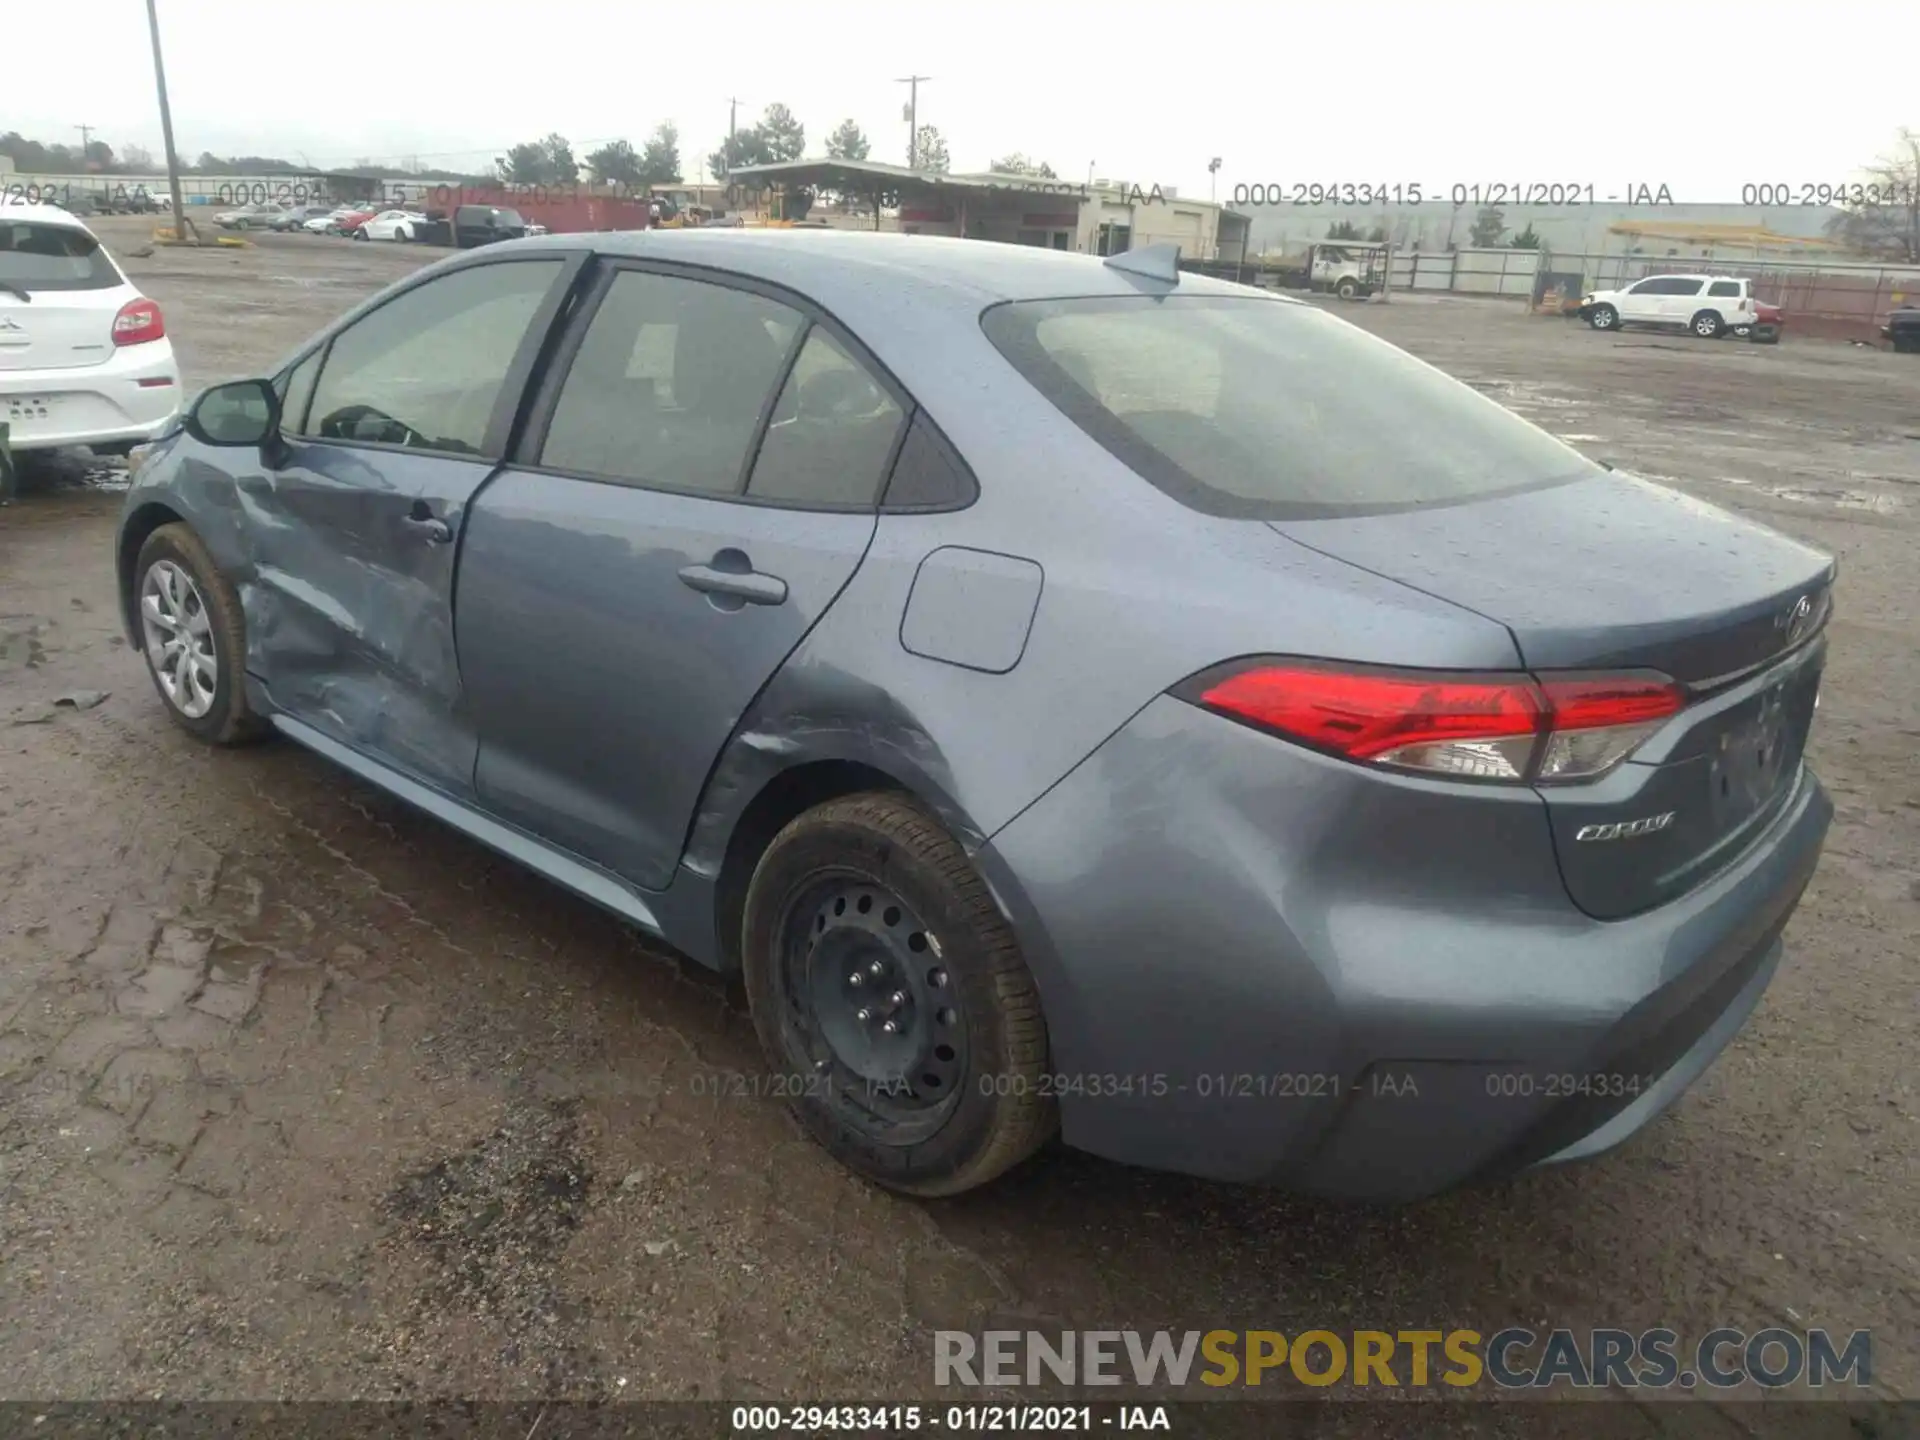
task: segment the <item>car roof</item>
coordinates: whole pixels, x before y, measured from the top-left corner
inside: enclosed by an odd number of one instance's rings
[[[511,243],[529,248],[575,249],[585,237],[599,254],[705,266],[783,286],[807,296],[851,321],[855,312],[871,312],[876,304],[925,303],[977,311],[1002,301],[1165,293],[1161,284],[1109,267],[1096,257],[1032,246],[972,239],[829,229],[694,228],[539,237]],[[1177,287],[1180,294],[1247,296],[1247,288],[1184,272]],[[1277,303],[1299,303],[1262,293]]]
[[[92,236],[92,231],[80,218],[57,206],[0,199],[0,215],[10,220],[43,224],[76,230]]]

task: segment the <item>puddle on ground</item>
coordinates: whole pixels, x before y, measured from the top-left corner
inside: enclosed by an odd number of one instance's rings
[[[1839,490],[1784,486],[1760,486],[1763,492],[1794,503],[1813,505],[1830,505],[1837,508],[1863,511],[1876,514],[1895,514],[1902,508],[1902,502],[1897,497],[1850,490]]]
[[[125,458],[120,457],[96,456],[84,449],[69,448],[50,451],[17,452],[14,457],[18,493],[23,494],[79,490],[124,491],[130,487],[130,478]]]

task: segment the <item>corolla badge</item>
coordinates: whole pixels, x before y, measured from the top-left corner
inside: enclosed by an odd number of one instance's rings
[[[1787,643],[1792,644],[1804,635],[1810,624],[1813,612],[1813,603],[1810,596],[1802,595],[1793,606],[1782,614],[1776,623],[1783,632]]]
[[[1661,814],[1630,821],[1582,826],[1576,833],[1575,840],[1581,842],[1608,841],[1638,837],[1662,831],[1670,826],[1676,818],[1676,812],[1665,812]]]

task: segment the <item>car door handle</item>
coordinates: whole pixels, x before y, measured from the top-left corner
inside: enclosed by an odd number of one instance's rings
[[[430,544],[448,543],[452,537],[452,531],[446,522],[419,509],[403,518],[403,525]]]
[[[721,568],[712,564],[696,564],[679,569],[679,578],[692,589],[713,596],[733,597],[751,604],[778,605],[785,603],[788,593],[787,583],[780,578],[746,569]]]

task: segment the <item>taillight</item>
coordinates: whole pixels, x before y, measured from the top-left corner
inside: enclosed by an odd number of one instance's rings
[[[1561,783],[1594,778],[1613,768],[1686,703],[1682,689],[1665,677],[1647,673],[1617,676],[1485,675],[1343,667],[1314,662],[1248,661],[1205,672],[1175,692],[1218,713],[1355,762],[1432,775],[1509,782]]]
[[[166,333],[162,312],[155,302],[142,298],[130,301],[121,307],[113,322],[112,337],[115,346],[124,346],[154,341],[164,338]]]

